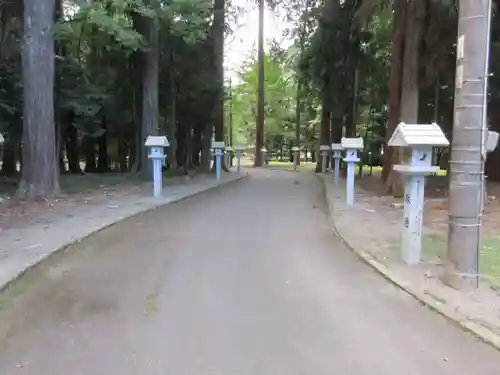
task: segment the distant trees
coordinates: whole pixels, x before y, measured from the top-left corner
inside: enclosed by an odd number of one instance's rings
[[[200,152],[208,153],[212,134],[214,106],[222,104],[215,99],[222,90],[222,83],[214,74],[213,55],[216,42],[208,32],[213,24],[211,0],[178,0],[167,2],[152,0],[143,3],[133,0],[97,0],[92,2],[40,0],[27,0],[23,2],[0,1],[0,131],[7,140],[3,146],[1,176],[19,179],[19,194],[30,198],[57,194],[59,173],[90,173],[114,171],[146,171],[148,162],[142,151],[146,135],[166,132],[176,146],[173,165],[184,168],[201,167]]]

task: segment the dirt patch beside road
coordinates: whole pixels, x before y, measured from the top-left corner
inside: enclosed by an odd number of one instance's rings
[[[394,198],[386,194],[378,177],[364,177],[359,180],[355,207],[346,207],[344,183],[336,186],[331,183],[329,176],[324,176],[330,207],[333,212],[332,220],[339,233],[350,246],[360,255],[385,273],[389,278],[430,302],[443,313],[463,325],[475,324],[496,335],[500,335],[500,235],[500,206],[494,194],[500,190],[496,185],[490,185],[483,228],[484,235],[481,253],[481,271],[482,275],[480,288],[473,292],[461,292],[445,286],[439,279],[443,272],[443,260],[446,252],[447,226],[448,213],[445,192],[441,189],[442,179],[430,182],[425,208],[423,246],[423,260],[421,264],[413,267],[407,266],[401,261],[400,254],[403,213],[402,199]],[[496,337],[490,335],[492,341],[498,339],[500,345],[500,336]]]

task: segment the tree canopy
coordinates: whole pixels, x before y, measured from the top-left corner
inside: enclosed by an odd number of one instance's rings
[[[202,0],[56,0],[31,0],[15,1],[1,0],[0,6],[0,132],[4,139],[1,175],[19,182],[19,194],[32,196],[56,193],[58,173],[86,173],[116,171],[147,172],[147,159],[142,146],[147,134],[168,134],[172,144],[168,151],[168,169],[172,172],[196,168],[208,172],[210,168],[210,143],[212,138],[250,145],[255,143],[259,68],[254,56],[241,66],[238,81],[229,85],[223,71],[224,39],[231,31],[227,22],[237,20],[239,9],[230,2]],[[286,36],[294,41],[291,47],[272,46],[264,59],[265,113],[265,146],[284,157],[296,143],[314,155],[320,145],[339,141],[343,135],[365,136],[366,151],[384,158],[384,179],[388,179],[394,157],[384,143],[398,121],[438,121],[450,135],[452,127],[457,6],[454,1],[420,0],[409,3],[369,0],[345,0],[307,1],[284,0],[266,3],[283,14],[288,26]],[[43,162],[29,151],[28,140],[45,138],[37,152],[45,155],[55,148],[55,162]],[[43,41],[45,61],[54,61],[54,72],[28,63],[41,53],[32,40]],[[491,49],[492,71],[497,63],[499,33],[495,3]],[[49,34],[22,20],[36,16],[52,28]],[[498,100],[498,78],[491,78],[489,101],[493,104]],[[488,162],[490,179],[497,178],[495,153]],[[499,123],[495,105],[491,105],[489,115],[493,128]],[[34,89],[41,97],[31,97],[35,105],[25,100]],[[54,114],[46,112],[47,102],[53,102]]]

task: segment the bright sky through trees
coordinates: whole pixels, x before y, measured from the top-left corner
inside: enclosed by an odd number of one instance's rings
[[[225,43],[225,60],[226,78],[232,77],[233,81],[238,79],[236,72],[243,62],[254,53],[256,58],[256,51],[258,35],[258,7],[256,1],[248,0],[233,0],[233,5],[244,8],[244,13],[241,14],[238,20],[238,25],[231,25],[234,31],[227,39]],[[282,34],[286,26],[280,19],[279,15],[274,13],[270,10],[266,10],[264,18],[265,38],[266,49],[275,40],[280,43],[283,47],[287,46],[292,42],[288,41],[282,41]]]

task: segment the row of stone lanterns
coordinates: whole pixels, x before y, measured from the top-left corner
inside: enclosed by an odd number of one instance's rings
[[[333,176],[333,183],[339,183],[340,179],[340,161],[342,158],[342,151],[345,151],[345,156],[343,159],[347,165],[346,194],[346,203],[350,206],[354,204],[354,181],[356,164],[361,160],[358,157],[358,151],[363,149],[363,138],[360,137],[356,138],[347,138],[343,137],[340,143],[333,143],[331,145],[321,145],[320,148],[321,163],[322,167],[322,173],[325,173],[327,168],[328,158],[332,156],[334,168],[332,168]],[[294,169],[296,169],[296,163],[294,159]]]
[[[436,166],[432,166],[432,157],[433,147],[449,147],[449,142],[438,124],[416,125],[400,123],[388,142],[388,147],[407,148],[409,157],[403,160],[401,165],[394,165],[394,170],[402,174],[405,178],[404,216],[403,220],[402,249],[402,258],[404,262],[411,265],[419,263],[421,258],[421,249],[425,182],[425,176],[435,173],[440,169]],[[340,164],[341,154],[345,149],[345,155],[343,159],[347,164],[346,195],[346,203],[350,206],[354,205],[355,199],[354,179],[356,165],[360,160],[357,154],[364,147],[362,138],[342,138],[341,143],[334,143],[330,146],[322,146],[323,166],[323,173],[326,168],[326,159],[332,151],[335,165],[333,181],[338,184],[340,180]]]
[[[149,136],[145,142],[145,146],[149,151],[148,158],[152,160],[153,166],[153,196],[157,197],[161,196],[163,185],[163,179],[162,168],[166,163],[167,156],[165,153],[165,148],[169,147],[170,144],[166,136]],[[213,141],[212,144],[212,150],[215,156],[215,162],[216,180],[220,182],[222,171],[222,157],[226,154],[226,164],[229,165],[231,161],[231,154],[233,150],[230,146],[226,147],[224,142]],[[241,146],[236,146],[235,149],[237,161],[237,173],[240,173],[241,169],[241,156],[246,147]]]
[[[415,265],[421,262],[425,180],[426,176],[437,173],[440,167],[432,165],[433,148],[438,147],[449,147],[449,141],[437,123],[427,124],[410,124],[400,123],[389,140],[387,146],[392,147],[406,149],[403,155],[407,155],[406,159],[401,160],[402,164],[394,165],[393,169],[403,176],[405,183],[403,223],[401,257],[406,264]],[[346,201],[348,205],[354,205],[354,174],[355,166],[360,160],[357,156],[357,151],[363,149],[362,138],[343,138],[340,144],[332,144],[331,148],[335,161],[334,182],[339,183],[339,167],[342,149],[347,151],[344,160],[347,164]],[[498,143],[499,136],[497,132],[488,131],[485,144],[486,152],[494,151]]]
[[[218,141],[212,141],[212,149],[216,158],[215,162],[216,176],[217,181],[221,181],[222,167],[222,158],[225,154],[225,164],[229,166],[231,163],[233,149],[231,146],[226,146],[224,142]],[[234,147],[234,150],[236,154],[237,164],[237,173],[241,173],[241,158],[243,151],[247,148],[239,145]]]

